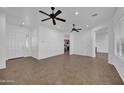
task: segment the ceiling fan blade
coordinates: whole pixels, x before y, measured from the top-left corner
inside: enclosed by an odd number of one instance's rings
[[[48,16],[50,16],[50,15],[40,10],[39,11],[39,12]]]
[[[43,21],[41,22],[48,20],[52,18],[47,18],[40,21]]]
[[[57,16],[63,12],[60,10],[58,10],[55,14],[55,16]]]
[[[56,17],[57,20],[65,22],[67,21],[64,19],[58,18]]]
[[[81,29],[75,29],[78,30],[83,30]]]
[[[51,19],[53,20],[53,25],[56,25],[55,19]]]
[[[80,32],[76,29],[75,30],[76,32]]]

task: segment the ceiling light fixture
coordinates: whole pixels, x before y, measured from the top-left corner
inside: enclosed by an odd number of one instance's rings
[[[78,15],[80,13],[77,11],[76,10],[75,15]]]
[[[26,23],[22,22],[22,26],[23,25]]]
[[[89,27],[89,25],[86,25],[86,27]]]

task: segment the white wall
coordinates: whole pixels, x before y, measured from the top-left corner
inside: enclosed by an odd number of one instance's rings
[[[58,55],[63,54],[64,54],[64,33],[60,31],[53,30],[45,27],[40,26],[38,29],[33,30],[32,35],[32,56],[38,59],[42,59]]]
[[[64,33],[63,33],[59,31],[53,30],[43,27],[39,27],[39,35],[38,33],[39,37],[39,59],[41,59],[54,56],[62,54],[64,54]]]
[[[96,42],[97,52],[108,53],[108,33],[106,32],[100,32],[96,31]]]
[[[70,55],[74,54],[74,42],[73,44],[74,40],[74,37],[73,39],[74,35],[73,33],[70,33],[69,38],[70,36],[70,49],[69,53]]]
[[[7,44],[8,48],[7,51],[8,51],[7,55],[7,59],[19,57],[22,57],[31,56],[38,59],[41,59],[49,57],[58,55],[63,54],[64,54],[64,33],[59,31],[52,30],[45,27],[38,27],[35,29],[30,30],[22,26],[14,25],[7,24],[6,28],[7,34],[8,43],[7,41],[8,46]],[[29,46],[27,49],[26,45],[26,35],[29,35],[29,41],[28,39]]]
[[[65,35],[64,38],[65,40],[69,40],[70,39],[69,35]]]
[[[109,37],[109,63],[113,64],[119,73],[123,81],[124,81],[124,61],[119,58],[119,57],[115,55],[115,44],[116,38],[114,37],[118,34],[115,33],[119,32],[120,28],[119,26],[120,18],[124,13],[124,8],[118,8],[118,9],[113,19],[112,25],[110,26]]]
[[[39,42],[38,35],[39,37],[38,33],[38,29],[33,29],[31,32],[31,56],[35,58],[38,58],[38,53],[39,49],[38,51],[39,47],[38,40]]]
[[[78,32],[74,32],[70,34],[70,54],[74,54],[86,56],[93,56],[91,57],[95,56],[93,54],[93,45],[92,41],[93,39],[92,35],[92,31],[85,30],[87,31],[81,31],[77,33]]]
[[[5,15],[4,15],[0,13],[0,69],[5,68],[6,68],[6,34],[5,25],[6,27],[5,19]]]
[[[29,43],[30,39],[30,35],[29,32],[30,32],[27,28],[20,26],[7,24],[6,26],[6,30],[7,34],[6,33],[7,37],[7,58],[9,59],[13,58],[22,57],[30,56],[30,51],[31,47],[30,46],[30,41]]]

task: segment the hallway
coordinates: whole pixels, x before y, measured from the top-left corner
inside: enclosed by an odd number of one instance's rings
[[[114,66],[107,63],[106,55],[102,54],[97,54],[97,57],[95,58],[88,57],[84,56],[74,55],[69,56],[68,54],[66,54],[58,56],[47,58],[48,59],[38,60],[31,57],[16,59],[7,61],[7,68],[2,70],[0,70],[0,84],[41,84],[45,85],[48,84],[52,85],[57,84],[57,85],[70,84],[75,85],[83,84],[87,85],[92,84],[97,84],[95,85],[102,84],[123,84],[121,79],[118,73],[114,67]]]

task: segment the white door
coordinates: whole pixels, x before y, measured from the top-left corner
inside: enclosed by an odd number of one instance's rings
[[[20,57],[25,57],[29,55],[28,52],[28,45],[27,47],[28,40],[27,35],[28,37],[28,33],[29,32],[25,31],[21,30],[23,31],[12,31],[8,33],[8,59]]]

